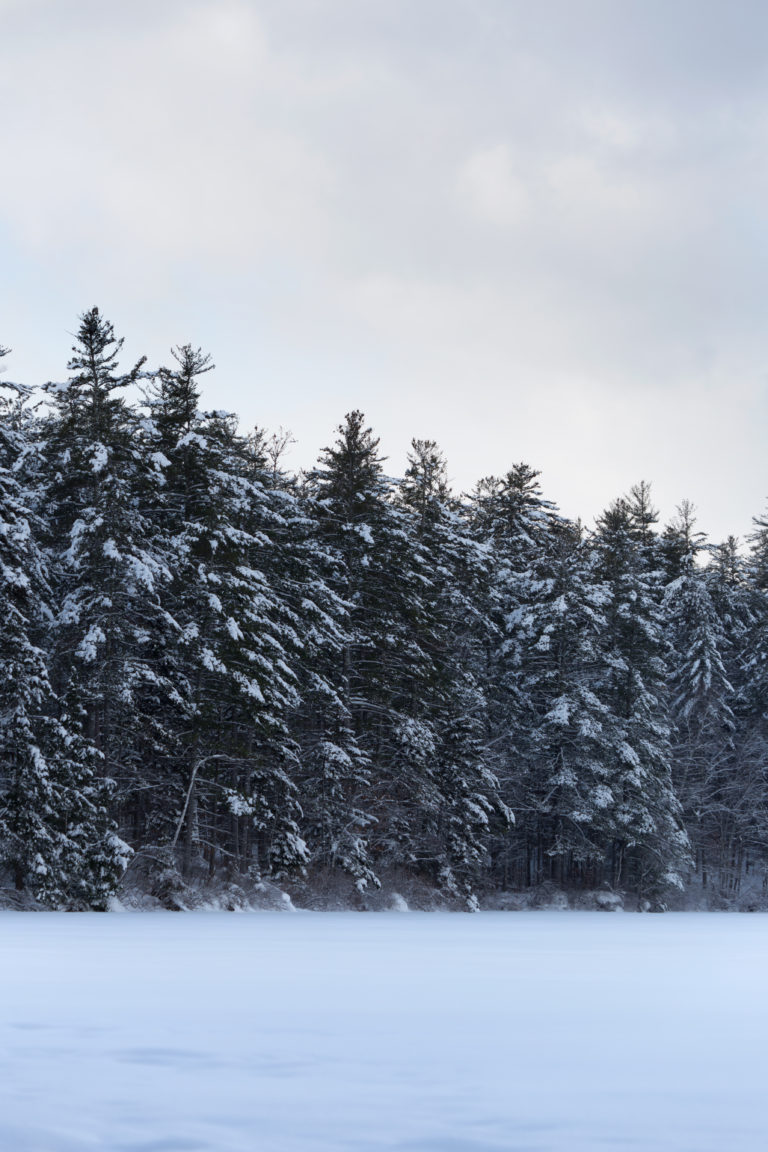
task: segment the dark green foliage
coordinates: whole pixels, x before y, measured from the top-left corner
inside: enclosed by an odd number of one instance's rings
[[[34,495],[23,487],[24,463],[30,448],[22,430],[24,421],[18,396],[3,401],[0,425],[0,862],[17,890],[26,891],[44,907],[105,908],[131,853],[119,839],[108,811],[110,788],[100,777],[100,758],[94,746],[83,736],[80,716],[61,706],[52,691],[44,648],[50,636],[50,593],[45,558],[33,539],[37,523],[32,506]]]
[[[241,433],[230,413],[200,411],[200,393],[213,361],[189,343],[173,350],[171,365],[148,374],[142,359],[126,373],[118,366],[123,343],[95,307],[81,316],[66,383],[46,385],[47,408],[36,412],[16,385],[0,411],[0,881],[42,907],[105,908],[134,848],[137,876],[156,871],[155,896],[182,907],[187,884],[295,879],[311,889],[356,888],[362,902],[381,884],[414,884],[470,909],[495,890],[551,883],[582,890],[606,885],[635,892],[642,906],[661,906],[684,881],[732,898],[747,879],[768,877],[768,528],[758,519],[747,558],[733,540],[708,548],[686,503],[661,534],[647,482],[608,507],[592,534],[565,520],[542,494],[537,472],[524,463],[482,481],[467,501],[450,494],[444,457],[433,440],[413,440],[402,480],[387,477],[378,441],[359,410],[349,413],[312,473],[294,478],[281,465],[289,434]]]
[[[153,511],[155,545],[172,575],[164,599],[177,631],[168,661],[178,707],[161,774],[168,781],[162,807],[174,820],[173,842],[184,831],[184,870],[190,873],[194,859],[204,855],[211,870],[223,859],[230,871],[280,874],[302,863],[307,853],[297,823],[300,812],[296,796],[298,749],[287,728],[287,718],[298,702],[295,665],[303,625],[285,594],[285,573],[274,540],[297,515],[291,495],[273,489],[257,445],[239,436],[234,418],[221,412],[198,412],[198,378],[213,367],[208,357],[188,345],[175,350],[176,369],[161,369],[148,397],[153,429],[151,445],[163,471],[163,484]],[[222,828],[231,841],[226,849],[220,846]],[[154,825],[161,826],[162,812],[154,814]]]
[[[689,843],[682,824],[680,804],[672,786],[672,753],[663,620],[656,593],[657,567],[656,541],[650,528],[656,517],[649,505],[647,486],[643,485],[631,493],[632,499],[615,501],[599,521],[596,542],[600,571],[609,591],[607,614],[610,667],[604,698],[621,730],[622,740],[612,786],[617,800],[612,851],[614,883],[628,879],[644,896],[657,901],[668,886],[682,887],[681,875],[689,860]]]

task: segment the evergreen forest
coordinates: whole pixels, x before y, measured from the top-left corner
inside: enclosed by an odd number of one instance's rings
[[[0,421],[0,888],[22,907],[104,910],[127,883],[162,896],[189,887],[277,885],[311,902],[323,895],[363,908],[377,891],[416,889],[446,906],[473,909],[509,893],[542,890],[629,894],[639,907],[662,908],[694,891],[716,905],[768,887],[768,522],[757,518],[748,544],[706,542],[688,503],[662,526],[645,481],[608,505],[591,531],[563,517],[541,491],[537,471],[522,462],[459,497],[449,489],[445,458],[432,440],[413,440],[403,478],[389,477],[379,443],[360,410],[345,415],[313,469],[294,476],[284,465],[285,438],[257,429],[244,434],[230,413],[200,410],[201,385],[213,361],[193,344],[176,347],[163,368],[122,364],[122,342],[96,307],[81,316],[65,379],[36,391],[3,381]]]

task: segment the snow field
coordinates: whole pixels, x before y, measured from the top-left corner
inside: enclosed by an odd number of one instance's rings
[[[405,1152],[587,1152],[620,1148],[669,1152],[763,1152],[768,1145],[768,994],[766,987],[768,916],[684,914],[653,916],[571,913],[391,914],[6,914],[0,920],[0,1148],[5,1152],[204,1152],[361,1152],[396,1149]]]

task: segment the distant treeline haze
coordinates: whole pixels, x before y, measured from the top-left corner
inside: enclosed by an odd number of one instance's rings
[[[716,547],[703,542],[688,504],[661,530],[645,482],[608,506],[591,533],[563,517],[541,494],[535,470],[521,463],[460,499],[448,490],[445,461],[435,442],[414,439],[403,480],[387,478],[377,439],[358,410],[347,415],[312,471],[295,477],[282,468],[280,437],[240,433],[233,415],[199,410],[200,380],[214,365],[189,344],[174,350],[169,366],[148,373],[143,361],[125,371],[111,324],[95,308],[82,315],[65,383],[46,385],[44,405],[31,404],[25,388],[6,386],[0,426],[0,884],[48,907],[105,908],[130,858],[164,860],[193,880],[292,878],[365,892],[392,876],[408,877],[470,908],[485,894],[541,884],[630,890],[653,905],[690,882],[733,895],[748,874],[760,881],[768,867],[768,526],[758,519],[747,556],[732,538]],[[124,389],[137,383],[145,399],[129,404]]]

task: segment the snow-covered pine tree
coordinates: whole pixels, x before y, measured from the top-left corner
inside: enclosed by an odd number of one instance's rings
[[[674,792],[671,774],[672,759],[667,694],[667,673],[661,611],[655,594],[658,571],[655,537],[650,526],[656,517],[646,501],[616,500],[599,519],[595,538],[600,574],[610,590],[607,609],[610,671],[600,695],[621,726],[623,739],[610,783],[614,798],[611,880],[614,886],[627,883],[652,903],[663,901],[665,890],[682,886],[681,874],[690,862],[689,840],[683,828],[680,804]]]
[[[11,394],[0,401],[0,718],[0,861],[18,891],[27,893],[45,907],[104,909],[124,869],[130,851],[118,838],[107,812],[108,789],[96,774],[97,752],[82,736],[78,718],[61,713],[50,684],[44,652],[40,646],[50,622],[49,591],[45,562],[36,540],[35,494],[25,487],[25,460],[33,450],[25,435],[22,409],[24,390],[11,386]]]
[[[674,762],[673,777],[694,853],[697,871],[704,880],[715,862],[713,850],[723,831],[723,801],[730,791],[727,785],[733,770],[735,719],[733,709],[735,694],[723,660],[729,641],[711,593],[708,572],[697,565],[697,557],[706,549],[702,534],[694,531],[693,507],[687,502],[678,509],[678,515],[663,535],[669,553],[678,555],[676,577],[667,585],[664,600],[665,631],[669,647],[669,675],[671,716],[674,722],[673,741]]]
[[[57,609],[51,632],[54,688],[83,711],[86,736],[101,754],[103,776],[117,782],[116,802],[123,824],[142,802],[172,691],[165,675],[164,661],[175,628],[162,603],[162,592],[171,575],[154,547],[146,509],[159,482],[157,464],[146,454],[139,417],[121,393],[141,378],[144,359],[124,374],[117,365],[124,341],[116,338],[112,325],[94,308],[81,316],[66,383],[46,385],[50,411],[41,424],[41,477],[46,507],[46,542]],[[129,827],[132,839],[144,830]]]
[[[322,774],[325,812],[319,817],[331,827],[332,861],[350,871],[360,889],[379,883],[373,859],[372,840],[380,863],[396,854],[403,809],[387,796],[386,752],[399,717],[391,695],[396,689],[392,665],[400,659],[399,626],[393,618],[392,597],[400,594],[391,577],[395,556],[405,549],[392,547],[394,532],[403,537],[401,519],[389,503],[391,484],[385,476],[378,442],[359,411],[352,411],[337,429],[337,441],[322,452],[318,466],[306,479],[319,520],[320,538],[335,558],[330,585],[345,607],[344,635],[334,669],[324,668],[327,702],[318,701],[317,725],[332,738],[323,742]]]
[[[161,370],[148,396],[155,455],[163,470],[164,483],[155,518],[155,541],[174,577],[165,601],[179,630],[169,672],[182,703],[180,727],[170,765],[167,805],[176,825],[166,833],[175,845],[182,833],[184,871],[189,872],[203,853],[211,873],[224,861],[232,871],[278,875],[305,862],[306,849],[298,824],[300,813],[296,792],[297,746],[287,730],[287,717],[297,704],[295,654],[299,645],[295,615],[266,576],[273,548],[271,533],[284,522],[266,483],[264,464],[237,430],[235,418],[225,412],[199,412],[199,377],[213,367],[209,358],[188,344],[174,351],[175,366]]]
[[[525,704],[518,720],[527,735],[521,743],[521,768],[528,866],[527,884],[550,880],[562,885],[595,886],[607,878],[606,862],[610,848],[618,797],[614,789],[614,766],[624,755],[624,731],[602,695],[609,664],[606,652],[608,590],[597,569],[595,556],[576,525],[560,522],[520,583],[524,593],[522,606],[511,619],[519,658],[520,698]]]
[[[487,551],[490,576],[480,603],[486,631],[486,662],[482,681],[489,708],[489,747],[493,749],[503,801],[515,813],[516,823],[494,847],[495,868],[502,883],[523,885],[543,879],[546,871],[543,853],[545,849],[531,796],[540,786],[530,775],[533,767],[531,718],[536,711],[526,686],[523,664],[527,633],[543,598],[535,576],[537,566],[549,553],[562,522],[554,505],[543,497],[536,470],[523,463],[514,466],[502,478],[490,477],[480,481],[472,495],[469,508],[472,529],[478,543]]]
[[[768,872],[768,515],[753,519],[754,530],[748,538],[749,553],[742,558],[735,541],[729,540],[716,551],[708,575],[710,588],[729,642],[726,651],[728,677],[735,690],[734,711],[736,715],[735,752],[730,769],[721,774],[722,785],[717,797],[720,819],[713,856],[718,861],[720,890],[730,896],[738,892],[744,879],[751,874],[765,885]]]
[[[345,653],[350,642],[348,605],[337,590],[344,586],[343,564],[329,537],[326,512],[306,479],[296,490],[301,521],[290,520],[290,552],[288,584],[298,617],[302,620],[302,657],[299,668],[301,704],[292,721],[301,747],[300,791],[309,851],[310,882],[334,890],[337,869],[352,879],[360,893],[379,884],[370,856],[368,836],[374,820],[369,811],[370,757],[362,748],[355,731],[343,669]]]
[[[291,436],[283,430],[270,436],[258,429],[250,438],[254,477],[267,490],[272,511],[269,532],[271,544],[263,569],[295,634],[293,666],[298,677],[299,706],[288,718],[289,727],[299,746],[298,784],[302,807],[302,834],[307,842],[307,863],[313,882],[320,882],[320,873],[332,873],[337,866],[353,878],[360,891],[376,882],[362,832],[370,825],[370,819],[354,805],[358,787],[365,785],[367,760],[355,738],[348,713],[336,689],[338,663],[346,641],[347,607],[331,586],[338,560],[323,540],[317,503],[307,485],[290,478],[281,466],[281,458]]]
[[[347,632],[334,685],[344,715],[349,715],[349,731],[370,766],[370,786],[366,787],[361,761],[346,760],[358,784],[346,791],[354,797],[358,843],[367,840],[378,870],[393,868],[435,872],[435,830],[440,821],[441,795],[436,776],[438,768],[437,741],[427,702],[436,671],[428,649],[428,613],[425,596],[429,581],[424,574],[424,560],[414,536],[412,513],[393,501],[393,483],[385,476],[377,441],[359,410],[348,414],[333,446],[323,451],[320,463],[308,479],[319,511],[322,539],[336,553],[337,565],[332,588],[347,606]],[[369,823],[368,830],[360,827],[360,813]],[[424,851],[428,839],[433,848]]]
[[[662,572],[665,591],[668,586],[681,575],[690,571],[692,560],[701,554],[705,548],[705,534],[695,529],[696,518],[694,505],[685,499],[677,508],[675,517],[664,528],[655,545]]]
[[[415,622],[418,644],[430,671],[420,682],[417,716],[430,725],[429,754],[435,765],[428,773],[431,794],[422,811],[437,813],[430,823],[424,822],[423,858],[426,863],[433,854],[432,868],[444,892],[462,897],[472,907],[476,906],[475,889],[489,869],[491,837],[513,820],[500,797],[493,757],[486,744],[488,708],[481,682],[485,669],[486,623],[478,606],[487,577],[488,556],[472,537],[465,517],[449,491],[445,458],[434,441],[414,439],[408,457],[408,467],[399,488],[398,501],[410,515],[411,561],[418,580],[421,611]]]

